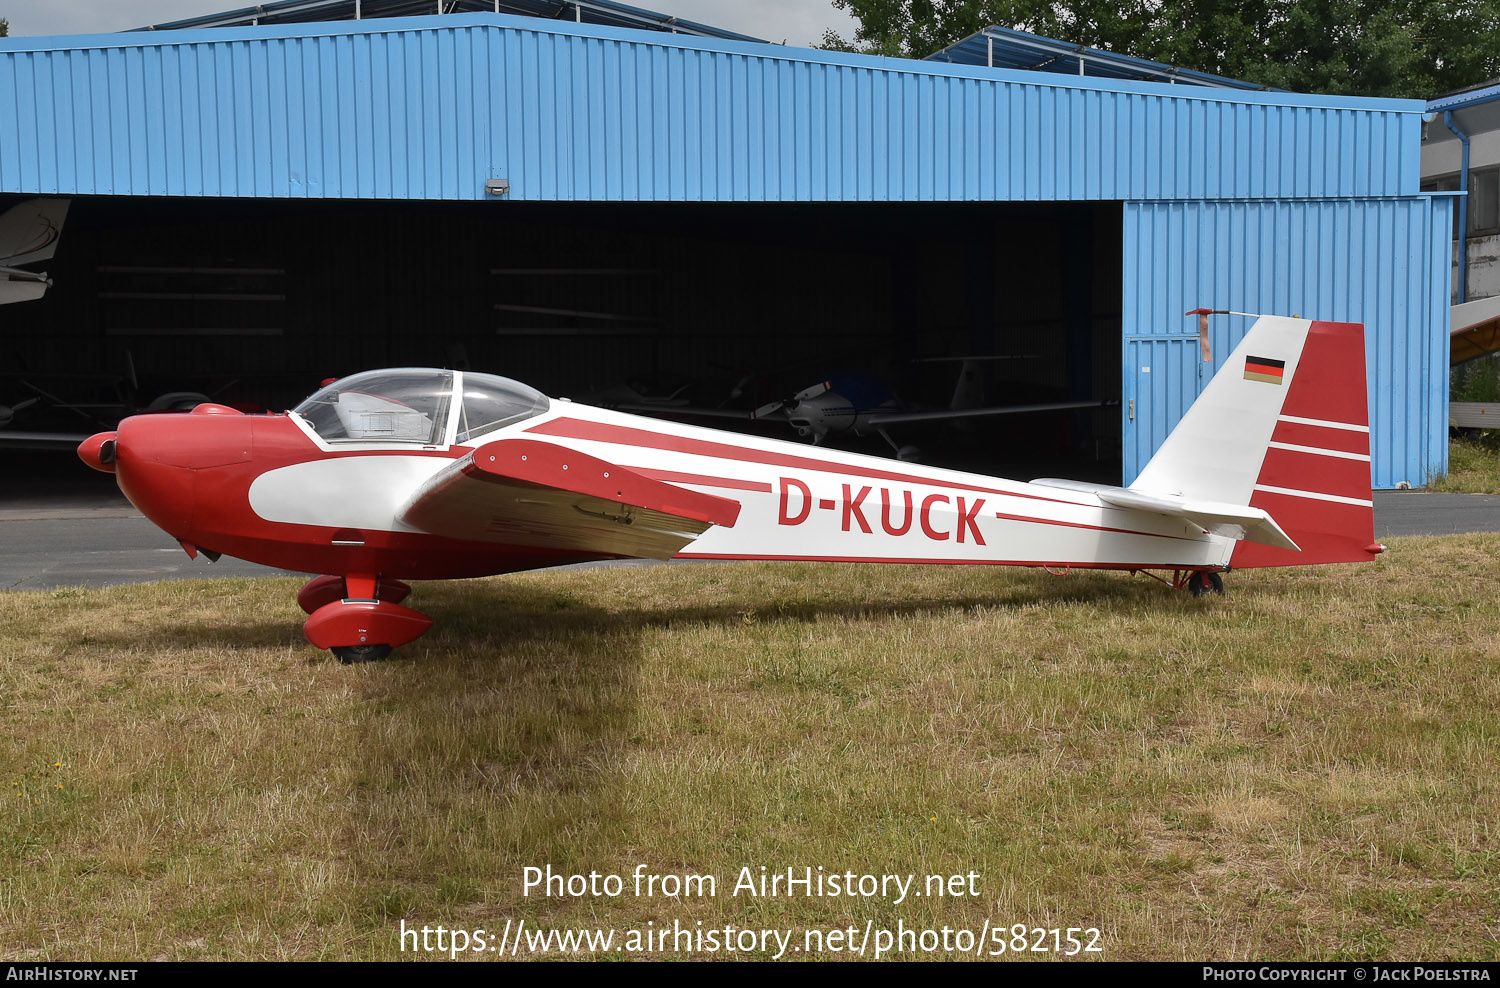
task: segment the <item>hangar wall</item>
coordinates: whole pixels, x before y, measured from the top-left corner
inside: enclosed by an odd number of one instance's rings
[[[0,192],[264,197],[482,199],[486,178],[507,178],[512,199],[873,201],[1210,198],[1404,195],[1418,192],[1421,103],[1078,78],[668,35],[503,15],[473,14],[343,23],[0,41],[0,128]]]
[[[1449,275],[1445,252],[1433,252],[1434,215],[1449,208],[1419,196],[1421,103],[1122,81],[852,55],[487,14],[337,23],[0,41],[0,193],[306,199],[484,200],[486,179],[506,179],[509,199],[557,202],[954,202],[1087,201],[1124,204],[1122,349],[1172,346],[1187,324],[1177,312],[1199,305],[1359,319],[1369,324],[1376,484],[1419,483],[1445,466],[1446,373],[1425,355],[1441,342]],[[1172,366],[1127,356],[1124,386],[1136,399],[1121,410],[1127,481],[1197,392],[1197,372],[1144,378],[1140,366]],[[491,202],[493,216],[503,225],[506,202]]]
[[[1209,378],[1249,328],[1249,318],[1217,315],[1210,320],[1214,364],[1206,366],[1199,357],[1196,322],[1181,313],[1198,305],[1244,312],[1269,312],[1365,323],[1374,487],[1424,486],[1431,475],[1446,471],[1450,198],[1413,197],[1378,199],[1126,203],[1124,221],[1125,262],[1123,278],[1124,467],[1126,483],[1133,480]]]

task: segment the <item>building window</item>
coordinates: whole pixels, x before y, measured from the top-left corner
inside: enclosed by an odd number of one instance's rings
[[[1500,166],[1470,170],[1470,176],[1467,205],[1467,224],[1469,237],[1490,235],[1500,233]],[[1456,173],[1427,179],[1420,184],[1423,192],[1451,192],[1459,190],[1459,177]],[[1453,239],[1459,238],[1459,210],[1456,205],[1453,214]]]

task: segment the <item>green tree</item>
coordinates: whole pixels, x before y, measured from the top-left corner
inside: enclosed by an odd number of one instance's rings
[[[8,20],[4,18],[0,18],[0,37],[8,37]]]
[[[1426,98],[1500,75],[1500,0],[1246,0],[900,0],[832,0],[859,21],[851,39],[827,31],[823,48],[921,58],[992,24],[1262,84],[1298,91]]]

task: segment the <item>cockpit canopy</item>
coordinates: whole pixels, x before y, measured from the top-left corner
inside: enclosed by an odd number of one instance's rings
[[[381,442],[443,445],[448,441],[450,417],[456,418],[453,442],[466,443],[485,434],[548,410],[549,400],[538,391],[506,378],[481,373],[415,368],[370,371],[340,379],[308,398],[294,409],[326,442]],[[462,397],[454,402],[455,391]]]

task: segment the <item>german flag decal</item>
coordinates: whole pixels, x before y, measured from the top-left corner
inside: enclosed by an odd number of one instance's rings
[[[1251,380],[1278,385],[1283,383],[1285,361],[1281,360],[1252,356],[1247,356],[1245,365],[1244,376],[1245,380]]]

